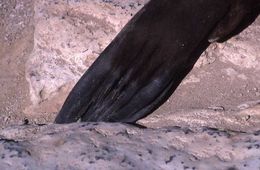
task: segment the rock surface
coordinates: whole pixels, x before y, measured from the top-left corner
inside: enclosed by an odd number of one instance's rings
[[[149,127],[155,128],[159,128],[165,126],[172,126],[172,125],[184,127],[189,128],[194,130],[199,129],[202,127],[207,127],[221,129],[226,130],[246,132],[252,133],[252,132],[260,130],[260,100],[256,103],[249,103],[238,106],[238,107],[242,108],[238,111],[224,111],[223,108],[218,108],[218,107],[207,109],[178,110],[174,112],[163,113],[159,114],[153,114],[147,118],[139,121],[139,123]]]
[[[81,124],[59,125],[37,126],[19,126],[15,128],[8,128],[0,132],[2,138],[0,141],[0,169],[75,169],[111,169],[115,170],[132,169],[141,170],[145,169],[194,170],[217,170],[221,169],[226,170],[236,169],[243,170],[256,170],[260,168],[260,131],[253,133],[225,132],[206,128],[200,131],[194,132],[190,130],[176,127],[172,127],[157,129],[142,129],[128,125],[116,124],[94,123],[83,123]]]

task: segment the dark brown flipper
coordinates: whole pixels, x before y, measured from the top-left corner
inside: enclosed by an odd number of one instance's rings
[[[131,123],[135,122],[151,113],[167,100],[184,78],[188,74],[203,51],[207,48],[209,44],[208,40],[210,35],[214,38],[220,39],[232,34],[228,32],[223,34],[216,33],[227,25],[220,22],[227,17],[232,8],[231,0],[152,0],[141,10],[134,17],[102,53],[81,78],[69,95],[55,121],[57,123],[67,123],[74,122],[80,119],[84,121],[126,122]]]
[[[243,30],[254,21],[259,14],[260,10],[260,0],[229,0],[232,6],[231,7],[228,13],[218,24],[209,37],[209,42],[215,42],[215,41],[219,42],[223,42],[227,40],[233,36],[239,33]]]

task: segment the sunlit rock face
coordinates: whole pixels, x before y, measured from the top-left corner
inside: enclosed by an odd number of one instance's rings
[[[79,0],[75,1],[49,0],[39,1],[27,0],[25,1],[0,1],[0,14],[2,18],[0,25],[0,44],[0,62],[1,70],[0,74],[1,82],[0,109],[0,118],[1,126],[20,122],[25,118],[37,123],[52,122],[72,87],[98,56],[136,12],[150,0]],[[237,36],[222,44],[212,44],[209,48],[201,57],[190,74],[184,80],[169,100],[153,114],[158,115],[166,113],[173,117],[174,113],[183,110],[218,108],[226,110],[239,110],[239,106],[249,102],[258,102],[260,95],[259,89],[260,85],[259,45],[260,41],[260,19],[258,18],[253,24]]]
[[[260,131],[248,134],[239,132],[228,132],[205,128],[199,131],[193,131],[176,127],[171,127],[156,129],[142,129],[128,125],[120,124],[90,123],[83,123],[81,124],[59,125],[35,126],[18,126],[14,128],[8,128],[0,132],[1,137],[0,144],[0,168],[5,169],[102,169],[170,169],[168,170],[176,169],[215,170],[222,169],[227,170],[232,168],[241,170],[246,169],[259,169],[260,150]]]

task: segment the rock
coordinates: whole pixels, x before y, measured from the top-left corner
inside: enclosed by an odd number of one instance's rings
[[[171,113],[152,114],[148,118],[138,121],[142,124],[146,126],[156,128],[164,126],[176,126],[187,127],[194,130],[200,129],[204,127],[216,128],[219,129],[244,132],[251,133],[260,129],[260,101],[256,102],[258,103],[253,102],[249,102],[239,105],[237,111],[231,110],[224,111],[222,107],[204,109],[178,110]]]
[[[20,122],[25,118],[38,123],[52,122],[69,92],[80,77],[96,58],[128,21],[148,0],[111,0],[107,1],[99,0],[73,0],[65,1],[57,0],[53,1],[49,0],[40,1],[36,0],[28,0],[24,1],[0,1],[2,19],[0,25],[1,33],[0,43],[4,45],[0,47],[1,63],[1,86],[3,92],[0,96],[0,118],[10,117],[6,123],[1,123],[1,126]],[[204,53],[194,68],[167,103],[153,114],[157,115],[164,113],[173,113],[179,110],[205,109],[211,107],[223,106],[227,110],[233,110],[243,102],[259,100],[260,75],[259,64],[259,31],[260,17],[255,23],[239,35],[222,44],[212,44],[208,50]]]
[[[34,126],[30,125],[13,127],[5,129],[0,132],[1,137],[0,142],[0,169],[7,169],[87,169],[172,169],[194,169],[205,170],[210,169],[214,170],[221,169],[258,169],[260,156],[260,136],[258,132],[248,134],[236,132],[220,131],[206,128],[200,131],[193,131],[176,127],[172,127],[156,129],[142,129],[128,125],[113,123],[115,124],[97,123],[83,123],[79,124],[59,125]]]

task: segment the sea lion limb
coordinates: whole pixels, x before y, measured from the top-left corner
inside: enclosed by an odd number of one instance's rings
[[[138,120],[150,114],[168,99],[184,78],[190,71],[201,54],[208,46],[210,42],[224,40],[237,33],[237,31],[249,25],[259,14],[259,9],[252,6],[259,5],[259,0],[195,0],[151,0],[133,17],[84,74],[72,90],[61,109],[55,121],[57,123],[68,123],[75,122],[79,120],[85,121],[123,122],[130,123],[134,123]],[[244,11],[241,15],[232,15],[237,12],[234,8]],[[252,19],[250,22],[245,22],[247,17]],[[250,4],[244,3],[250,1]],[[253,9],[251,12],[247,9]]]

